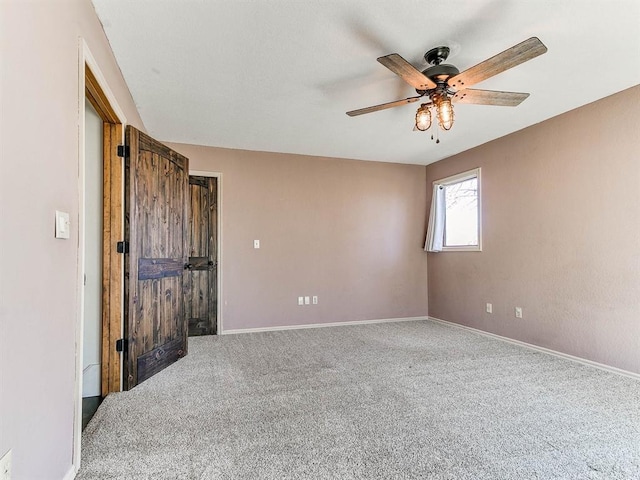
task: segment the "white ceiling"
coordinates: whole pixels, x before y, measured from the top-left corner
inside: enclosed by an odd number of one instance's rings
[[[426,165],[640,83],[640,0],[333,0],[92,0],[148,132],[159,140],[241,149]],[[428,66],[422,57],[429,48],[446,44],[453,52],[447,61],[462,71],[534,35],[548,47],[547,53],[473,87],[532,93],[518,108],[456,104],[453,130],[441,133],[439,145],[430,140],[430,133],[412,131],[417,103],[352,118],[344,112],[415,95],[413,89],[375,60],[380,56],[397,52],[421,70]]]

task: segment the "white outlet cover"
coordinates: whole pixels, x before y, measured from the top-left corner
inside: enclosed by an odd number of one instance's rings
[[[310,303],[310,297],[305,295],[304,300],[305,305],[309,305]]]
[[[299,298],[298,296],[298,305],[304,305],[304,297],[300,296]]]
[[[515,317],[517,318],[521,318],[523,317],[522,308],[520,307],[515,307]]]
[[[315,305],[319,304],[318,303],[318,296],[313,296],[312,299],[312,303]]]
[[[254,240],[254,249],[259,249],[260,247],[260,240]]]
[[[0,460],[0,480],[10,480],[11,476],[12,450],[9,450]]]

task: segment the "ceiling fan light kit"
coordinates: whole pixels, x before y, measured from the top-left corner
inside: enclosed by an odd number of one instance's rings
[[[463,103],[500,106],[517,106],[528,97],[529,93],[508,92],[471,89],[473,85],[534,58],[546,52],[548,48],[536,37],[532,37],[460,73],[455,66],[443,63],[451,52],[447,46],[436,47],[425,53],[424,58],[431,66],[421,72],[399,55],[395,53],[378,58],[378,62],[399,76],[416,90],[417,96],[347,112],[348,116],[356,116],[412,103],[425,96],[430,99],[431,103],[424,103],[416,110],[414,130],[425,131],[431,127],[432,121],[431,107],[435,110],[439,126],[444,130],[451,130],[454,120],[453,103]]]
[[[415,128],[421,131],[425,131],[429,129],[431,125],[432,121],[432,116],[430,108],[429,109],[430,104],[424,103],[418,109],[416,113],[415,120]]]
[[[441,93],[434,93],[432,96],[432,101],[436,108],[437,116],[439,125],[442,129],[447,131],[450,130],[453,125],[454,117],[453,107],[450,99],[447,95],[446,91]]]

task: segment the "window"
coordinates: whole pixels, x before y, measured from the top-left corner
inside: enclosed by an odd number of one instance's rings
[[[425,250],[432,251],[481,251],[480,190],[480,168],[439,180],[433,183],[433,194]]]

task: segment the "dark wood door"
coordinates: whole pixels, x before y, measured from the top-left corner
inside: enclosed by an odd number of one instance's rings
[[[217,334],[217,178],[192,176],[189,180],[190,226],[188,238],[189,252],[187,282],[185,301],[185,307],[189,325],[189,336]]]
[[[187,323],[184,311],[184,291],[188,219],[188,159],[132,127],[126,128],[126,143],[129,152],[125,159],[125,239],[128,243],[129,251],[125,258],[125,317],[124,326],[127,345],[124,349],[124,388],[128,390],[160,371],[187,353]]]

